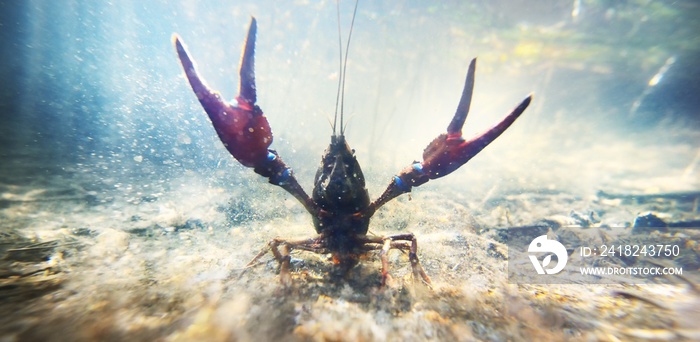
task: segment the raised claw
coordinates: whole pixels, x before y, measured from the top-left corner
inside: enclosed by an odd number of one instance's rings
[[[210,119],[219,137],[229,152],[242,164],[248,167],[259,167],[265,164],[270,157],[268,148],[274,139],[268,122],[262,111],[256,104],[256,90],[254,72],[254,57],[255,39],[257,27],[255,18],[252,17],[241,60],[239,91],[235,104],[231,104],[224,100],[218,92],[212,91],[198,74],[194,63],[189,56],[186,48],[178,34],[173,34],[173,41],[179,58],[191,87]]]
[[[268,149],[274,139],[268,122],[261,109],[256,104],[256,91],[254,67],[254,52],[257,27],[255,18],[251,18],[250,24],[241,59],[239,72],[240,76],[239,93],[235,100],[235,104],[231,104],[221,98],[220,94],[209,89],[197,72],[196,68],[179,36],[175,33],[172,39],[188,80],[196,96],[209,117],[220,139],[232,156],[245,166],[254,168],[254,172],[262,176],[267,177],[270,183],[282,187],[300,201],[307,211],[313,215],[318,215],[321,211],[314,201],[307,195],[297,181],[291,169],[286,165],[275,151]]]
[[[463,92],[456,112],[447,129],[447,134],[441,134],[430,143],[423,152],[423,162],[413,165],[411,173],[413,179],[406,179],[412,181],[414,187],[429,180],[442,177],[456,170],[480,152],[504,132],[525,110],[531,102],[532,94],[526,98],[509,114],[496,125],[482,133],[468,140],[462,138],[462,128],[465,122],[469,109],[473,90],[476,59],[473,59],[470,64]]]
[[[469,140],[465,140],[462,136],[462,129],[469,111],[473,91],[476,60],[475,58],[470,63],[464,87],[456,113],[447,128],[447,132],[440,135],[431,142],[423,151],[423,162],[415,162],[395,176],[385,192],[364,211],[355,215],[364,216],[371,216],[380,206],[403,193],[410,192],[412,187],[419,186],[431,180],[448,175],[466,163],[504,132],[525,110],[531,102],[532,94],[526,98],[509,114],[496,125]]]

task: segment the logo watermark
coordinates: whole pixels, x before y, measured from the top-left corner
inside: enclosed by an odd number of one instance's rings
[[[528,227],[528,229],[505,229],[500,231],[499,239],[504,239],[508,246],[508,282],[522,284],[627,284],[683,283],[690,279],[700,279],[700,270],[696,265],[700,262],[688,241],[687,237],[681,234],[657,234],[652,236],[624,235],[605,243],[588,242],[581,238],[592,236],[590,228],[572,227],[562,227],[555,231],[547,227]]]
[[[549,240],[546,235],[541,235],[533,240],[528,247],[529,258],[537,273],[541,275],[548,274],[557,274],[563,270],[568,260],[568,255],[565,246],[555,240]],[[556,267],[544,269],[552,262],[552,255],[556,255],[557,261]],[[534,253],[547,253],[541,263],[541,265],[537,257]]]

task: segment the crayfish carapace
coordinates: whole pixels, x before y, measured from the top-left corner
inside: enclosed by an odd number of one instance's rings
[[[530,95],[499,123],[476,137],[465,141],[461,131],[469,110],[474,85],[475,59],[469,64],[465,85],[456,112],[445,133],[438,136],[424,149],[422,162],[414,162],[394,177],[382,195],[374,201],[370,200],[361,168],[345,139],[341,115],[340,133],[336,134],[334,121],[331,143],[325,152],[315,178],[312,196],[308,196],[296,180],[291,168],[286,165],[276,151],[269,148],[274,139],[265,115],[256,103],[256,89],[254,71],[254,48],[257,28],[256,19],[252,17],[241,59],[239,93],[233,104],[225,101],[220,94],[208,88],[197,72],[195,66],[179,36],[173,34],[173,42],[187,78],[197,98],[208,115],[220,139],[234,158],[260,175],[268,178],[270,183],[281,187],[298,199],[312,217],[318,236],[302,240],[273,239],[249,264],[253,264],[270,250],[280,265],[280,279],[285,286],[291,282],[290,267],[290,251],[303,250],[317,253],[330,254],[338,274],[343,275],[356,264],[361,256],[371,251],[379,251],[382,266],[381,280],[384,285],[389,277],[387,252],[392,248],[407,252],[415,279],[421,279],[429,285],[430,279],[422,268],[417,255],[417,239],[410,233],[382,237],[367,235],[370,219],[379,208],[394,198],[433,179],[448,175],[470,160],[507,129],[527,108],[531,100]]]

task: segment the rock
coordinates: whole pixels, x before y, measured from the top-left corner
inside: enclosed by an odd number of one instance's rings
[[[653,231],[668,232],[668,227],[666,223],[660,218],[652,213],[645,214],[641,214],[635,218],[634,224],[631,233],[634,234],[640,234],[649,233]]]
[[[80,228],[75,228],[71,230],[71,233],[76,236],[94,237],[98,235],[98,232],[93,229],[85,227],[78,227]]]
[[[129,234],[125,232],[113,229],[106,229],[96,237],[96,243],[90,248],[91,257],[108,259],[112,261],[122,256],[129,246]]]
[[[178,225],[175,226],[176,230],[181,231],[179,230],[183,230],[204,229],[206,226],[201,220],[197,219],[188,219],[184,224]]]

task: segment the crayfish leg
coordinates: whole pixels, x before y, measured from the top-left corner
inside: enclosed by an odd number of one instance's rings
[[[408,248],[409,256],[409,260],[411,264],[414,280],[421,280],[427,286],[432,289],[432,283],[430,277],[427,275],[422,266],[417,255],[417,240],[414,234],[410,233],[406,234],[400,234],[387,237],[393,241],[402,241],[411,242],[409,247],[407,243],[393,242],[391,247],[404,250]]]
[[[388,253],[391,248],[391,239],[385,239],[380,252],[380,257],[382,266],[381,279],[381,286],[383,287],[388,283],[386,282],[391,280],[391,276],[389,274]]]
[[[432,283],[430,278],[424,270],[417,256],[417,238],[411,233],[380,237],[364,237],[364,243],[372,245],[366,245],[366,250],[380,250],[380,257],[382,265],[381,285],[385,286],[387,282],[392,279],[389,273],[388,252],[392,249],[397,249],[408,252],[409,258],[411,265],[414,280],[419,280],[428,287],[432,289]]]
[[[324,254],[328,252],[322,241],[322,236],[299,240],[288,240],[277,238],[270,240],[266,246],[245,266],[244,271],[254,266],[258,261],[261,258],[269,252],[273,254],[274,259],[279,263],[279,270],[280,282],[284,287],[288,287],[292,285],[291,268],[291,251],[295,249],[308,251],[320,254]]]

